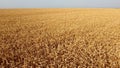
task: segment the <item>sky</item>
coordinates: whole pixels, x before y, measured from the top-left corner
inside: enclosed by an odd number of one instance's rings
[[[120,0],[0,0],[0,8],[120,8]]]

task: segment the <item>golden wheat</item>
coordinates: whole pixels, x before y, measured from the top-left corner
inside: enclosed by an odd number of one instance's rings
[[[5,68],[16,68],[14,67],[21,68],[120,68],[120,9],[79,9],[75,8],[77,9],[1,9],[0,12],[0,67]]]

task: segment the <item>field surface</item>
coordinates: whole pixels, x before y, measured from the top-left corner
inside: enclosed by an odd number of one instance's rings
[[[1,9],[0,12],[0,67],[3,68],[120,68],[120,9],[72,9],[68,8],[70,9]]]

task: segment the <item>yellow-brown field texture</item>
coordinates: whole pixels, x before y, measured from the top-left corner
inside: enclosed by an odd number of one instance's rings
[[[77,9],[72,9],[68,8],[70,9],[1,9],[0,12],[0,68],[120,68],[120,9],[81,9],[75,8]]]

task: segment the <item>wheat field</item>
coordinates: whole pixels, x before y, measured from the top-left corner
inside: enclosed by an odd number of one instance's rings
[[[120,68],[120,9],[81,9],[77,8],[73,9],[72,8],[56,9],[44,9],[40,8],[42,9],[0,9],[0,68]]]

